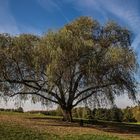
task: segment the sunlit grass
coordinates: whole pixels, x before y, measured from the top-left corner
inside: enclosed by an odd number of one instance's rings
[[[116,137],[104,135],[100,136],[100,135],[71,135],[59,136],[59,135],[43,133],[29,129],[22,127],[18,125],[7,123],[0,123],[0,140],[122,140]]]
[[[0,140],[119,140],[123,139],[128,140],[139,140],[139,134],[138,136],[133,134],[124,134],[124,135],[118,132],[117,133],[111,132],[105,132],[101,127],[100,129],[96,128],[96,125],[92,125],[95,127],[90,127],[84,123],[84,127],[80,127],[78,123],[68,123],[61,121],[61,117],[52,116],[48,116],[41,114],[20,113],[6,112],[0,112]],[[117,126],[117,123],[112,124]],[[104,122],[98,122],[102,124]],[[110,125],[111,121],[110,123],[107,123]],[[85,122],[87,121],[86,119]]]
[[[127,124],[133,124],[140,125],[140,122],[134,122],[130,123]]]
[[[41,133],[33,131],[33,130],[25,128],[19,125],[9,123],[3,122],[5,123],[0,122],[0,140],[46,140],[45,135],[44,137]]]

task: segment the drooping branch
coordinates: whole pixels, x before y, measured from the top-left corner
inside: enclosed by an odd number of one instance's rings
[[[30,83],[35,83],[38,81],[28,80],[24,80],[20,81],[16,80],[11,80],[7,79],[5,80],[0,80],[0,82],[7,82],[11,83],[22,84],[33,89],[37,90],[38,91],[45,92],[56,98],[56,99],[60,101],[61,100],[59,96],[55,93],[53,91],[49,91],[48,89],[43,88],[31,85]]]
[[[115,83],[109,83],[107,84],[96,86],[89,87],[83,90],[77,94],[74,98],[75,101],[80,95],[82,95],[84,93],[94,90],[98,90],[102,88],[109,87],[107,86],[115,85]]]
[[[58,104],[60,103],[47,97],[43,95],[38,93],[39,92],[19,92],[15,93],[9,96],[12,97],[13,97],[17,95],[36,95],[41,97],[45,99],[46,100],[48,100],[57,104]]]
[[[74,107],[78,105],[78,104],[84,100],[85,100],[90,97],[95,93],[98,91],[92,91],[90,94],[82,98],[76,102],[73,106]]]

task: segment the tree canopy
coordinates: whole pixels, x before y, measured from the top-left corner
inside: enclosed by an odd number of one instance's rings
[[[40,37],[28,34],[24,34],[14,37],[7,34],[0,34],[0,90],[3,95],[14,97],[16,95],[26,96],[28,95],[37,96],[44,101],[50,101],[60,105],[64,115],[64,119],[70,121],[72,120],[71,112],[72,108],[83,102],[98,105],[103,103],[108,104],[113,104],[115,97],[124,94],[128,94],[129,98],[136,100],[136,82],[135,75],[137,68],[136,56],[131,46],[131,33],[126,29],[113,22],[109,22],[103,26],[96,21],[89,17],[80,17],[56,31],[51,31]]]

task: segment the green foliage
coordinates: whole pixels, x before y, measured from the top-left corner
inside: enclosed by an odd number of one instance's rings
[[[136,122],[136,119],[135,119],[131,109],[132,108],[128,107],[122,111],[124,111],[124,113],[123,120],[127,122]]]
[[[37,111],[28,111],[28,113],[33,114],[41,114],[51,116],[59,116],[59,113],[58,115],[57,110],[53,110],[43,111],[40,110],[40,111],[35,110]],[[62,116],[61,114],[60,116]]]
[[[12,109],[8,109],[0,108],[0,111],[10,112],[14,112],[23,113],[24,111],[22,107],[18,107],[20,108]]]
[[[56,110],[56,116],[63,116],[63,114],[62,110],[60,106],[58,106]]]
[[[138,106],[134,106],[136,107],[131,108],[133,115],[134,118],[139,122],[140,122],[140,105]]]
[[[16,110],[16,112],[23,113],[24,111],[22,107],[18,107]]]
[[[74,108],[72,111],[72,113],[73,117],[78,118],[91,119],[92,119],[92,112],[90,108],[86,107],[77,107],[78,108]]]
[[[124,109],[121,109],[114,107],[110,109],[102,108],[94,109],[93,112],[93,118],[99,120],[113,121],[120,122],[136,122],[138,121],[139,123],[139,112],[140,114],[139,106],[134,106],[136,107],[128,107]]]
[[[115,107],[108,109],[104,108],[100,108],[91,110],[90,108],[86,107],[79,107],[75,108],[72,110],[72,114],[74,118],[84,119],[95,120],[111,121],[120,122],[140,122],[139,117],[140,117],[139,115],[140,113],[139,106],[134,106],[136,107],[128,107],[124,109],[122,109]],[[30,111],[30,113],[40,113],[45,115],[54,116],[63,116],[62,111],[60,107],[59,106],[56,110],[42,111]]]
[[[34,103],[40,101],[44,104],[52,102],[58,104],[63,111],[64,116],[71,121],[71,110],[80,103],[87,103],[87,101],[97,106],[104,104],[114,104],[115,97],[126,93],[132,100],[136,100],[136,81],[135,76],[137,69],[137,62],[136,55],[131,45],[131,33],[126,29],[113,22],[109,22],[102,26],[102,25],[95,20],[89,17],[80,17],[56,31],[50,31],[46,34],[40,37],[30,34],[22,34],[18,36],[11,36],[7,34],[0,34],[0,92],[4,97],[8,96],[12,97],[20,94],[20,99],[28,100],[28,95],[30,94]],[[78,115],[81,116],[80,110]]]
[[[58,106],[56,110],[50,110],[44,111],[46,110],[42,111],[41,110],[39,111],[35,110],[37,111],[27,111],[32,114],[36,114],[37,113],[46,115],[51,116],[62,116],[62,109]]]
[[[108,121],[123,122],[123,121],[126,122],[134,122],[139,121],[139,110],[135,110],[140,108],[137,105],[136,107],[132,108],[134,107],[124,109],[120,109],[116,107],[110,108],[112,109],[101,108],[95,109],[92,111],[88,108],[81,107],[75,108],[74,108],[72,112],[74,117],[79,118],[88,119],[101,120]]]
[[[98,108],[100,109],[96,109],[94,112],[95,114],[94,118],[97,120],[109,120],[110,118],[109,110],[108,109]]]
[[[123,121],[123,114],[122,110],[116,107],[114,107],[108,111],[110,112],[108,115],[108,120],[120,122]],[[110,114],[110,118],[109,120],[109,116]]]

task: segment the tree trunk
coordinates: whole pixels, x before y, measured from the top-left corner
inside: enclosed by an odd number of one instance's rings
[[[72,122],[73,121],[72,116],[72,114],[71,109],[62,109],[63,116],[63,120],[68,122]]]

